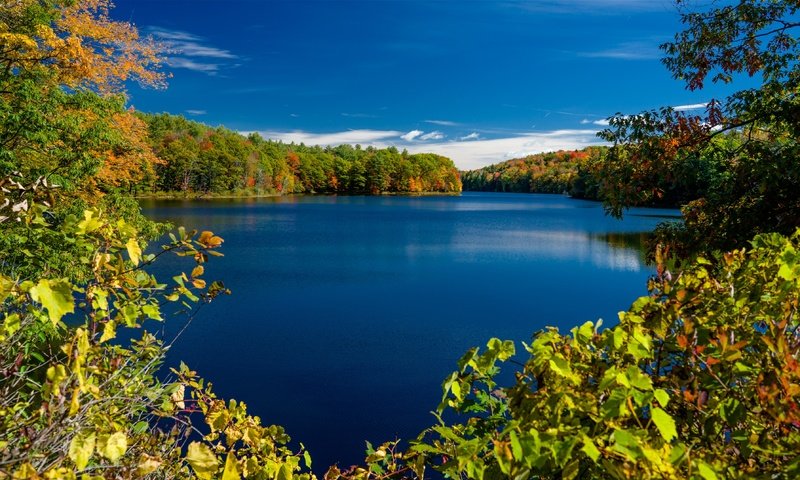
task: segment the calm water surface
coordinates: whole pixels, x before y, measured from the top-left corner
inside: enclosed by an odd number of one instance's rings
[[[234,293],[206,307],[170,353],[170,362],[184,361],[214,383],[217,394],[242,400],[265,422],[284,425],[295,442],[303,442],[313,455],[316,472],[337,461],[343,467],[363,460],[364,443],[412,437],[435,420],[430,414],[441,397],[441,380],[454,369],[456,360],[471,346],[484,344],[491,336],[528,342],[533,332],[549,324],[565,329],[588,320],[605,319],[608,326],[637,296],[646,294],[645,285],[651,270],[642,263],[638,233],[648,231],[675,211],[633,209],[622,222],[605,216],[599,204],[553,195],[466,193],[460,197],[285,197],[251,200],[182,201],[143,201],[147,216],[200,230],[210,229],[224,238],[224,258],[212,258],[206,269],[206,279],[222,279]],[[170,261],[160,269],[175,268]]]

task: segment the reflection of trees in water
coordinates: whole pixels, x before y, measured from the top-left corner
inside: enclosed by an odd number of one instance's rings
[[[603,233],[593,234],[593,238],[604,241],[613,249],[630,250],[636,251],[640,261],[644,264],[648,263],[648,247],[653,236],[651,232],[607,232]]]

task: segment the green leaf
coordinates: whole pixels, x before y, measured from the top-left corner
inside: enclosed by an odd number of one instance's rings
[[[581,449],[585,454],[595,462],[597,462],[598,458],[600,457],[601,453],[597,448],[591,438],[585,436],[583,440],[583,445]]]
[[[292,467],[288,464],[284,462],[277,473],[276,480],[291,480],[293,471]]]
[[[74,312],[74,300],[72,294],[72,285],[65,280],[55,280],[41,279],[37,285],[31,288],[29,292],[33,300],[40,303],[47,311],[50,319],[55,327],[65,314]]]
[[[238,471],[238,467],[234,456],[232,452],[229,452],[227,455],[225,465],[222,476],[222,480],[241,480],[241,478]]]
[[[636,436],[628,431],[618,429],[613,432],[614,442],[612,448],[616,451],[626,456],[630,460],[636,460],[642,456],[641,449]]]
[[[718,480],[716,473],[712,467],[706,463],[701,461],[696,461],[698,472],[703,479],[708,480]]]
[[[580,471],[580,464],[579,459],[575,458],[567,463],[562,472],[561,478],[565,480],[570,480],[575,479],[578,475]]]
[[[523,450],[518,437],[514,431],[510,431],[510,440],[512,451],[513,457],[516,459],[523,459]]]
[[[659,403],[662,407],[668,406],[667,405],[669,401],[669,395],[665,390],[661,389],[656,389],[654,393],[655,398]]]
[[[99,443],[98,450],[100,454],[112,462],[116,462],[127,450],[127,440],[126,435],[122,432],[116,432],[106,437],[103,437]]]
[[[462,401],[463,399],[462,395],[462,391],[460,383],[456,380],[451,384],[450,389],[452,393],[456,398],[457,400]]]
[[[624,330],[620,327],[613,328],[613,343],[615,349],[620,349],[624,344],[628,336]]]
[[[68,456],[75,464],[78,471],[85,469],[95,447],[95,442],[96,438],[94,433],[83,432],[78,434],[71,440],[68,451]]]
[[[211,480],[216,473],[219,467],[217,458],[209,447],[199,442],[195,441],[189,445],[185,459],[191,466],[195,472],[198,478],[205,480]]]
[[[659,431],[662,437],[668,442],[677,437],[677,432],[675,422],[673,418],[670,415],[660,408],[652,408],[650,413],[652,419]]]
[[[552,371],[568,380],[572,383],[576,385],[580,384],[580,377],[573,372],[567,359],[559,355],[554,355],[549,361],[549,365]]]
[[[2,329],[4,335],[10,336],[20,329],[21,325],[20,318],[19,314],[14,313],[10,315],[6,316],[3,322]]]

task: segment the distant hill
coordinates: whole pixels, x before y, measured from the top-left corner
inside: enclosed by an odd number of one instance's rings
[[[608,147],[594,146],[581,150],[561,151],[537,154],[510,160],[475,170],[460,172],[464,191],[519,192],[517,193],[567,193],[578,198],[599,199],[598,182],[591,172],[590,165],[602,159],[607,151]]]

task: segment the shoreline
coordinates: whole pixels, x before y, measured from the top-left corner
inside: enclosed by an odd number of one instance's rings
[[[345,197],[360,196],[372,197],[391,196],[459,196],[464,192],[383,192],[378,194],[360,193],[290,193],[286,194],[276,193],[265,193],[235,194],[231,193],[213,194],[166,194],[168,193],[137,195],[132,196],[137,200],[203,200],[226,199],[243,199],[266,198],[301,196],[341,196]]]

